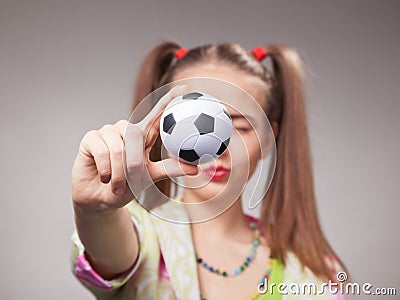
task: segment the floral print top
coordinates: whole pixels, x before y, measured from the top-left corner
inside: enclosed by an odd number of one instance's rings
[[[195,252],[191,236],[190,226],[169,222],[161,219],[150,213],[137,202],[131,201],[126,207],[132,216],[132,220],[138,233],[140,250],[139,256],[133,268],[128,272],[112,280],[106,280],[97,274],[85,257],[84,247],[75,231],[72,236],[73,246],[71,261],[71,265],[73,273],[83,285],[87,288],[99,299],[105,300],[109,299],[172,300],[192,300],[200,299],[200,291],[197,272],[197,263],[195,257]],[[308,268],[302,269],[302,265],[293,253],[289,253],[283,272],[283,283],[292,284],[310,283],[323,284]],[[307,299],[344,299],[342,295],[332,295],[328,291],[320,295],[294,295],[289,293],[285,295],[262,295],[257,299],[296,299],[300,300]],[[167,210],[172,219],[177,214],[183,214],[183,211],[169,209],[169,201],[155,209],[160,210]],[[333,260],[331,265],[335,270],[339,270],[339,264]]]

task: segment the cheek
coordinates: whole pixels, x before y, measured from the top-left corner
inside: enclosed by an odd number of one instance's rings
[[[257,138],[255,136],[253,139],[253,137],[247,141],[247,149],[249,157],[250,163],[250,175],[253,172],[258,162],[261,158],[261,151],[259,142]]]
[[[250,174],[251,175],[257,165],[258,162],[261,158],[261,154],[260,145],[255,133],[250,134],[236,135],[232,137],[232,142],[229,146],[229,151],[232,158],[232,162],[238,169],[243,171],[248,169]]]

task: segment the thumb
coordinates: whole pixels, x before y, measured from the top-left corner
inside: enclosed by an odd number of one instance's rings
[[[192,165],[185,163],[173,158],[169,158],[159,161],[155,162],[151,162],[148,166],[148,170],[151,177],[154,181],[157,181],[164,178],[188,175],[194,175],[198,174],[199,170],[198,165]]]

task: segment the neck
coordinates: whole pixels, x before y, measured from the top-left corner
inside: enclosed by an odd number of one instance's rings
[[[251,234],[252,230],[249,226],[249,223],[246,217],[243,213],[241,205],[241,198],[238,198],[232,206],[223,213],[206,221],[199,223],[195,223],[191,225],[192,234],[196,238],[215,240],[221,239],[222,235],[225,238],[234,239],[240,241],[247,241],[251,238]],[[183,199],[184,199],[190,195],[184,194]],[[193,197],[190,198],[193,200]]]

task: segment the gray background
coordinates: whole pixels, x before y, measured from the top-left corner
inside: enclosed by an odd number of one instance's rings
[[[308,66],[307,73],[308,110],[319,212],[324,231],[335,249],[347,264],[356,282],[370,282],[379,287],[396,287],[400,294],[399,258],[400,237],[396,232],[399,227],[399,159],[400,103],[399,98],[400,74],[399,1],[148,1],[142,4],[131,1],[2,1],[0,5],[0,57],[1,141],[0,154],[1,170],[0,235],[1,299],[91,299],[90,294],[74,279],[69,270],[70,236],[73,229],[73,219],[70,196],[70,172],[80,139],[86,131],[129,116],[134,80],[138,66],[145,53],[157,42],[168,39],[177,40],[187,48],[210,42],[236,41],[249,48],[272,42],[280,42],[295,47],[300,51]],[[398,295],[380,299],[400,299]]]

